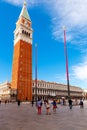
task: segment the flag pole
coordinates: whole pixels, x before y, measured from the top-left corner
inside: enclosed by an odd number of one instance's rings
[[[66,73],[67,83],[68,95],[68,100],[70,97],[70,88],[69,81],[69,77],[68,64],[68,56],[67,52],[66,39],[66,29],[67,28],[63,27],[64,33],[64,49],[65,53],[66,65]]]
[[[35,44],[35,101],[37,105],[37,44]]]

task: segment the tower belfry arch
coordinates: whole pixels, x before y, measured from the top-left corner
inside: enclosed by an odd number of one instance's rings
[[[31,20],[26,6],[26,2],[25,0],[20,14],[18,20],[16,24],[16,28],[14,32],[14,52],[13,57],[12,74],[12,88],[17,90],[17,99],[18,99],[22,101],[27,100],[32,100],[32,33]]]

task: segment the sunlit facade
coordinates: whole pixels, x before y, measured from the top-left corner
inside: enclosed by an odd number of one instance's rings
[[[67,98],[68,93],[67,89],[67,85],[63,84],[61,84],[53,82],[47,82],[42,80],[38,80],[37,83],[37,100],[39,96],[42,100],[53,98],[59,99],[63,97]],[[11,88],[11,83],[7,82],[0,84],[0,99],[3,100],[7,100],[16,101],[17,99],[17,93],[16,89]],[[79,99],[84,97],[83,93],[83,89],[79,88],[81,87],[70,86],[70,94],[72,98]],[[35,80],[33,80],[32,83],[32,99],[36,100],[35,99],[36,93],[36,89]]]
[[[0,100],[5,101],[6,100],[10,101],[11,99],[11,83],[10,83],[7,81],[1,84],[0,85]]]
[[[35,99],[36,93],[37,95],[37,100],[39,96],[40,98],[44,99],[42,100],[49,98],[60,98],[64,97],[67,98],[68,94],[67,85],[63,84],[61,84],[53,82],[47,82],[42,80],[38,80],[37,82],[37,86],[35,85],[35,81],[34,79],[32,84],[33,94],[33,99]],[[70,86],[70,96],[73,98],[82,98],[83,96],[83,91],[80,87]],[[36,92],[36,88],[34,87],[37,87],[37,93]]]

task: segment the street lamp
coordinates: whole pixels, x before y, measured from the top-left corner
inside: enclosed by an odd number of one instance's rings
[[[69,78],[68,65],[68,56],[67,52],[66,39],[66,29],[64,25],[63,29],[64,31],[64,48],[66,61],[66,72],[67,82],[68,94],[68,98],[70,98],[70,89],[69,82]]]
[[[37,44],[35,44],[35,100],[37,104]]]

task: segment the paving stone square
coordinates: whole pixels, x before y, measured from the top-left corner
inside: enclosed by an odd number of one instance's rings
[[[27,104],[23,103],[18,107],[17,103],[10,103],[5,105],[4,103],[0,105],[0,130],[87,130],[87,103],[85,100],[84,104],[84,108],[82,110],[79,105],[77,106],[73,106],[72,110],[70,110],[68,106],[66,106],[58,105],[57,111],[58,112],[54,113],[51,106],[51,115],[46,115],[46,110],[44,104],[42,107],[42,114],[40,115],[37,114],[36,106],[34,104],[33,108],[31,104]]]

